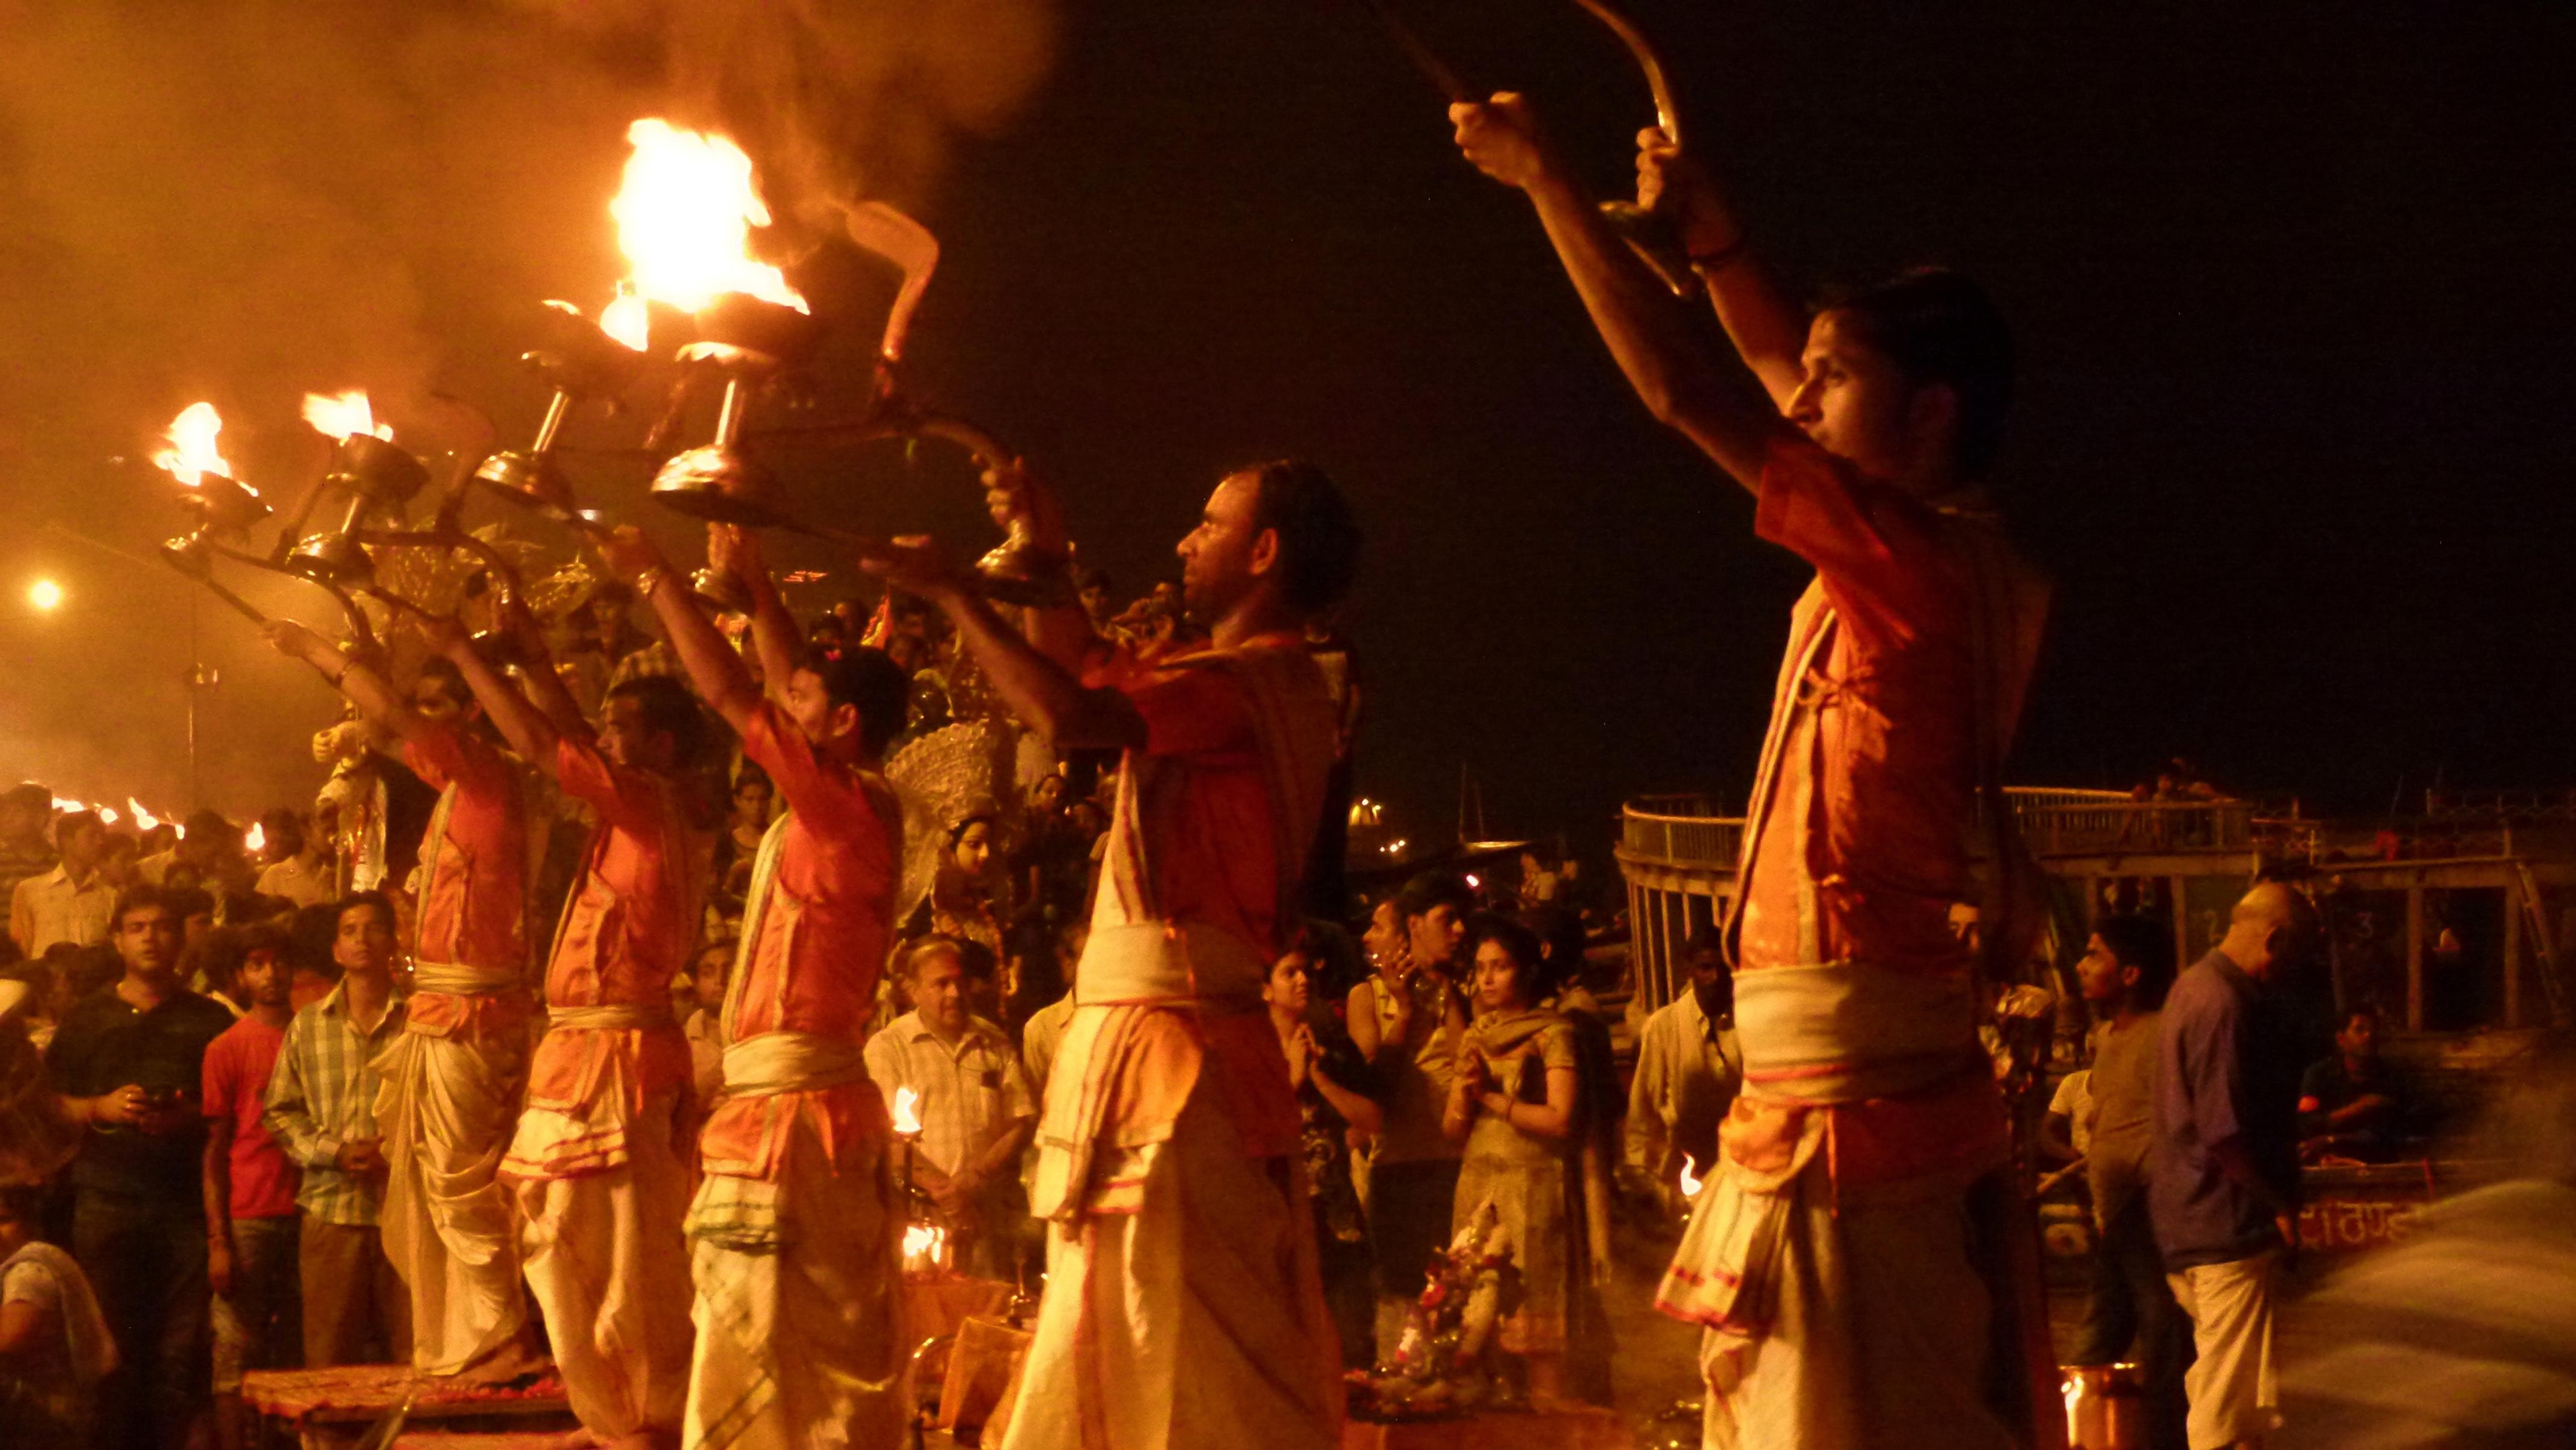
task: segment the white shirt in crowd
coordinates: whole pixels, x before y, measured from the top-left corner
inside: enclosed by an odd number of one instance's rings
[[[923,1127],[918,1150],[923,1160],[943,1173],[953,1173],[973,1154],[1036,1113],[1036,1099],[1024,1067],[999,1026],[972,1016],[955,1044],[943,1042],[914,1011],[904,1014],[867,1042],[865,1054],[869,1074],[891,1106],[899,1090],[908,1086],[920,1096],[915,1108]]]
[[[288,899],[300,907],[331,904],[337,900],[336,873],[327,857],[309,861],[299,856],[280,861],[264,869],[254,886],[258,893]]]
[[[33,960],[59,941],[83,947],[105,941],[116,894],[101,872],[93,869],[85,884],[74,884],[67,866],[58,865],[46,874],[27,878],[17,885],[11,902],[10,929],[25,956]]]

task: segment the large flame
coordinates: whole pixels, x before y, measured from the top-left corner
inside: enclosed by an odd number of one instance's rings
[[[265,850],[266,844],[264,825],[255,822],[246,833],[244,844],[247,850],[255,855]]]
[[[143,807],[139,801],[129,795],[128,808],[138,828],[147,832],[157,828],[162,822]]]
[[[897,1092],[893,1108],[892,1119],[894,1131],[900,1134],[919,1134],[922,1130],[922,1123],[916,1110],[919,1094],[911,1087],[900,1087]]]
[[[371,435],[380,439],[391,440],[394,432],[390,426],[376,424],[368,396],[363,390],[353,389],[334,396],[307,393],[303,401],[302,414],[306,422],[319,432],[341,443],[357,435]]]
[[[637,120],[627,134],[634,149],[611,207],[637,295],[695,313],[724,293],[738,292],[803,311],[811,310],[778,269],[753,260],[748,253],[750,228],[770,223],[770,214],[757,193],[750,159],[727,138],[680,129],[657,118]]]
[[[1692,1170],[1694,1166],[1689,1158],[1685,1157],[1680,1170],[1680,1186],[1683,1197],[1687,1200],[1695,1200],[1702,1189],[1704,1180]]]
[[[945,1231],[938,1226],[916,1223],[906,1227],[903,1242],[903,1254],[906,1260],[926,1260],[935,1266],[936,1258],[945,1240]]]
[[[223,424],[213,404],[201,401],[184,408],[165,434],[171,446],[152,454],[153,465],[172,474],[180,483],[194,488],[206,474],[230,479],[232,469],[218,451],[217,440]]]

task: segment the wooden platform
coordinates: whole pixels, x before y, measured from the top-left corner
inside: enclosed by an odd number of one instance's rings
[[[1636,1440],[1626,1421],[1614,1411],[1590,1406],[1563,1405],[1517,1413],[1480,1413],[1449,1419],[1385,1423],[1346,1421],[1342,1443],[1343,1450],[1630,1450]]]
[[[522,1390],[451,1379],[416,1377],[406,1365],[366,1365],[314,1370],[249,1371],[244,1375],[243,1399],[260,1414],[265,1446],[297,1445],[316,1450],[351,1444],[409,1398],[408,1423],[420,1430],[529,1430],[557,1434],[576,1427],[560,1382],[551,1372]]]

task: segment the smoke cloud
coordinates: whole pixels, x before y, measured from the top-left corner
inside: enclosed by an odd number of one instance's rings
[[[961,141],[999,132],[1030,102],[1053,60],[1052,0],[369,0],[325,6],[272,0],[194,6],[126,0],[0,5],[0,569],[8,570],[0,649],[0,774],[49,773],[91,790],[157,789],[178,803],[186,646],[172,622],[185,594],[141,562],[178,521],[165,488],[106,459],[139,457],[182,405],[205,397],[226,416],[225,451],[248,476],[300,488],[319,446],[295,419],[301,393],[363,386],[415,446],[459,441],[427,399],[441,389],[484,402],[514,431],[539,403],[510,365],[538,299],[563,296],[595,310],[622,271],[607,213],[632,119],[648,114],[730,133],[752,156],[790,234],[832,198],[880,198],[933,215],[942,159]],[[314,779],[298,739],[331,709],[257,651],[243,622],[210,611],[202,631],[231,670],[206,723],[206,796],[229,811],[302,796]],[[18,608],[28,570],[72,575],[61,616],[35,621]],[[250,591],[315,619],[320,596],[283,582]]]

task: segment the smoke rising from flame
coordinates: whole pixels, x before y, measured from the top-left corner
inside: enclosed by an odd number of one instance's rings
[[[166,475],[106,463],[187,451],[158,426],[198,399],[219,412],[228,475],[291,501],[320,467],[324,448],[297,413],[304,394],[361,386],[425,459],[467,440],[440,391],[486,406],[505,437],[532,432],[546,399],[519,367],[541,298],[603,299],[629,269],[607,212],[638,116],[731,137],[756,167],[781,262],[838,232],[831,202],[868,196],[926,212],[952,147],[1001,130],[1034,95],[1053,58],[1057,0],[358,0],[322,7],[271,0],[188,6],[53,4],[11,7],[0,41],[0,366],[1,540],[42,541],[41,565],[91,606],[52,632],[62,653],[0,649],[0,774],[127,782],[165,802],[186,801],[184,730],[193,662],[221,680],[197,697],[205,802],[238,814],[310,799],[322,776],[306,742],[333,707],[237,622],[204,614],[195,657],[177,620],[208,602],[151,556],[182,523]],[[248,594],[289,617],[324,618],[309,588],[251,579]],[[630,345],[641,343],[642,300],[606,308],[600,323]],[[63,541],[55,524],[129,557]]]

